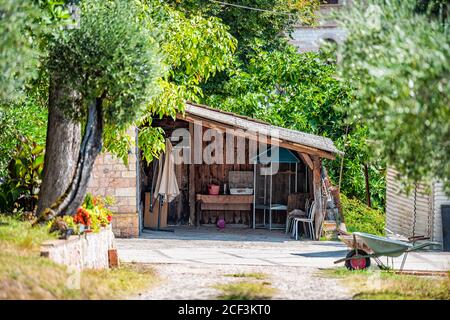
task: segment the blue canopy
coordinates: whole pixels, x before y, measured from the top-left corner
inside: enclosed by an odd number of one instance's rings
[[[276,146],[272,146],[251,159],[251,163],[265,164],[272,163],[300,163],[299,159],[291,150],[284,148]]]

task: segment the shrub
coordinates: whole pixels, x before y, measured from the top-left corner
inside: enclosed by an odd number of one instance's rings
[[[8,176],[4,179],[4,183],[0,182],[0,212],[17,212],[21,210],[28,212],[34,212],[37,203],[43,168],[44,156],[44,148],[33,141],[29,141],[26,137],[21,137],[14,154],[8,165]]]
[[[377,235],[384,235],[385,219],[384,213],[380,210],[374,209],[367,206],[359,200],[355,199],[351,199],[347,198],[344,194],[341,194],[341,202],[346,226],[349,232],[356,232],[354,231],[370,233]]]

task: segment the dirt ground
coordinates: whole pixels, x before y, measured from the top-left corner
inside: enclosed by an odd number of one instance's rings
[[[219,291],[212,287],[217,284],[224,284],[248,279],[225,276],[230,274],[259,272],[267,275],[267,280],[273,288],[278,289],[273,299],[351,299],[351,292],[338,280],[322,276],[319,269],[336,268],[334,261],[346,256],[347,248],[343,243],[330,241],[293,240],[282,231],[243,229],[228,229],[219,231],[215,228],[191,228],[175,227],[173,232],[146,232],[138,239],[116,239],[119,256],[122,261],[153,265],[162,282],[149,291],[130,298],[137,299],[214,299],[219,295]],[[405,269],[416,270],[448,270],[450,265],[450,254],[441,252],[410,253]],[[395,262],[398,268],[401,261],[401,256]]]
[[[175,300],[194,299],[216,299],[220,292],[212,286],[216,284],[223,284],[247,280],[253,280],[226,276],[231,274],[248,273],[265,273],[268,277],[264,281],[271,283],[271,287],[278,289],[273,299],[303,299],[308,300],[331,299],[351,299],[351,295],[347,288],[343,287],[337,280],[320,276],[317,268],[282,266],[260,266],[224,265],[184,264],[158,264],[154,266],[162,281],[153,289],[130,298],[135,299],[143,299],[147,300],[160,299],[164,300],[169,299]]]

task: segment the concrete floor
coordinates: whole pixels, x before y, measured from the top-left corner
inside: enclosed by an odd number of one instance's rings
[[[215,265],[281,266],[294,267],[327,268],[338,267],[332,262],[345,256],[347,247],[342,242],[327,241],[293,240],[281,230],[270,230],[229,227],[219,231],[214,227],[202,227],[198,228],[178,226],[172,228],[175,232],[145,231],[139,239],[116,239],[119,256],[122,261],[161,264],[192,264]],[[438,252],[420,252],[409,254],[404,270],[422,270],[445,271],[450,270],[450,253]],[[394,259],[394,267],[399,268],[402,257]],[[387,258],[383,258],[384,263]]]

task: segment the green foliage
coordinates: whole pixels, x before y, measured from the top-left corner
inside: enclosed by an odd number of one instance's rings
[[[128,165],[128,156],[134,146],[131,138],[126,132],[126,128],[122,129],[116,126],[108,125],[104,127],[103,136],[103,147],[109,152],[113,154],[118,158],[122,160],[125,165]]]
[[[12,103],[6,108],[0,108],[0,177],[5,177],[7,174],[7,166],[15,151],[17,145],[20,141],[20,137],[26,137],[27,140],[36,142],[40,147],[45,145],[47,118],[47,111],[46,107],[39,104],[32,98],[18,100],[14,103]]]
[[[41,181],[44,158],[44,151],[43,147],[38,145],[34,142],[30,142],[26,138],[22,138],[16,149],[15,153],[8,166],[8,175],[5,182],[0,185],[0,210],[4,212],[15,212],[19,207],[27,211],[33,211],[37,203],[39,188]]]
[[[341,194],[341,203],[344,216],[345,222],[347,229],[351,232],[364,232],[377,235],[384,235],[385,220],[385,216],[382,211],[375,209],[370,208],[360,201],[356,199],[347,198],[342,192]]]
[[[67,88],[69,92],[79,92],[81,96],[80,110],[65,110],[75,118],[85,115],[88,105],[97,99],[102,99],[103,116],[106,124],[122,126],[135,120],[143,111],[150,98],[155,94],[157,87],[155,80],[160,75],[160,60],[152,31],[143,27],[139,18],[141,10],[135,2],[123,1],[110,1],[91,0],[82,2],[81,9],[80,27],[73,29],[64,29],[61,35],[50,43],[50,56],[48,62],[48,68],[52,74],[61,74],[59,85],[63,88]]]
[[[239,42],[238,53],[241,58],[245,58],[248,53],[252,52],[252,46],[256,39],[263,40],[265,44],[266,49],[277,47],[284,44],[286,40],[280,35],[285,34],[290,34],[293,30],[294,26],[299,24],[312,25],[315,21],[315,12],[318,8],[319,1],[315,0],[243,0],[230,2],[238,5],[262,9],[267,11],[259,11],[230,6],[223,6],[220,4],[209,1],[201,0],[170,0],[168,2],[190,14],[201,14],[205,16],[214,16],[220,18],[225,25],[229,26],[230,32]]]
[[[192,15],[188,17],[183,13],[157,0],[140,0],[142,6],[141,19],[144,26],[150,29],[157,25],[159,31],[154,36],[162,54],[162,65],[165,72],[157,79],[157,86],[161,90],[147,101],[145,111],[135,123],[139,128],[138,145],[146,160],[150,161],[164,149],[164,139],[163,132],[159,129],[150,127],[153,118],[168,116],[175,117],[177,113],[183,112],[185,101],[198,101],[203,94],[200,85],[204,83],[218,72],[225,70],[233,60],[233,54],[236,47],[236,40],[229,34],[228,29],[219,19],[212,17],[206,18],[199,15]],[[130,139],[124,138],[125,130],[121,130],[118,135],[107,134],[108,140],[105,144],[106,149],[125,160],[126,154],[132,145],[123,142]]]
[[[0,10],[1,14],[0,25],[0,71],[0,100],[11,100],[18,97],[18,91],[22,90],[25,82],[32,74],[33,68],[37,63],[37,58],[40,52],[33,44],[32,34],[38,30],[39,26],[36,21],[39,14],[39,9],[33,1],[25,0],[0,0]]]
[[[67,21],[69,17],[67,12],[63,6],[65,1],[55,0],[0,0],[0,10],[1,14],[0,25],[0,71],[0,101],[12,101],[22,96],[27,81],[37,77],[37,68],[40,56],[45,53],[45,48],[40,47],[40,41],[44,38],[49,36],[62,22]]]
[[[142,126],[139,130],[138,140],[140,149],[142,152],[143,157],[149,164],[155,157],[159,157],[159,154],[164,151],[165,147],[164,133],[161,127]]]
[[[440,10],[442,17],[448,17],[449,7],[442,1],[432,1],[436,6],[423,6],[424,1],[409,0],[400,2],[392,1],[370,0],[363,3],[356,2],[349,11],[338,18],[349,36],[339,49],[340,63],[339,74],[355,88],[356,100],[346,108],[352,120],[365,125],[369,128],[368,134],[375,157],[386,160],[387,164],[396,167],[407,180],[407,184],[417,181],[436,179],[442,179],[450,192],[450,56],[450,33],[448,29],[448,20],[431,18]]]

